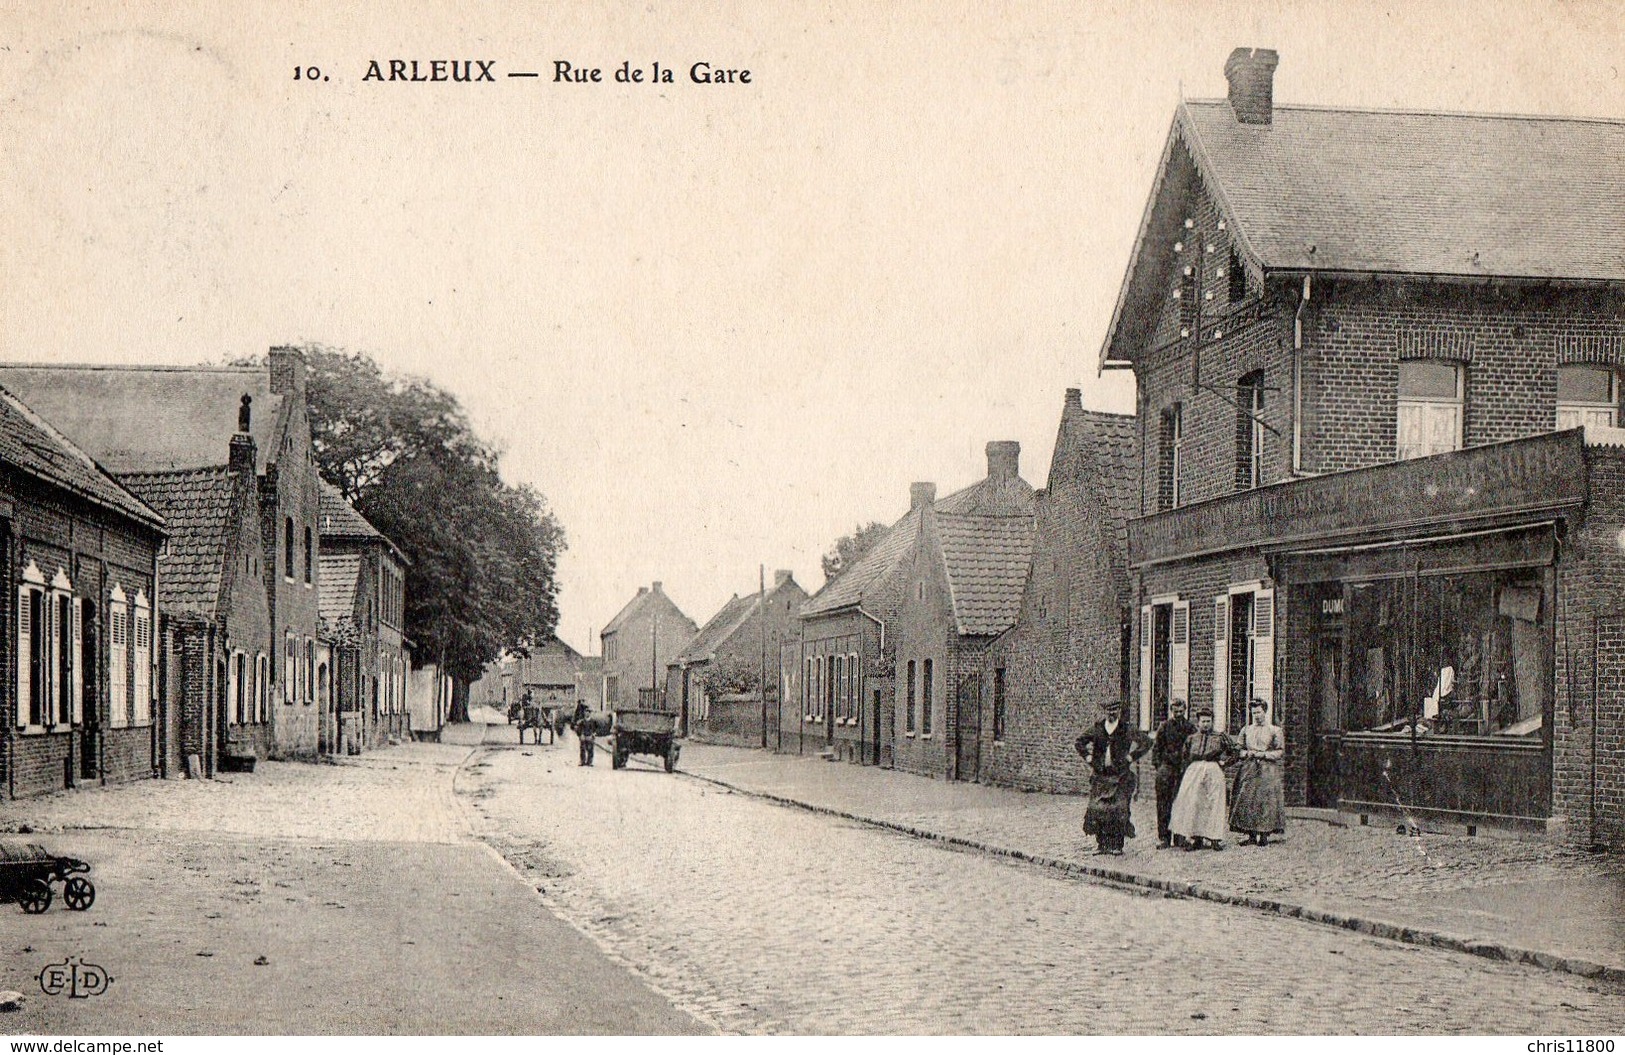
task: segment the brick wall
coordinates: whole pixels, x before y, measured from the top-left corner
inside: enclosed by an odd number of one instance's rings
[[[951,770],[948,749],[951,714],[948,702],[954,681],[957,635],[946,576],[932,514],[928,512],[922,519],[915,545],[899,565],[906,597],[894,625],[898,689],[901,695],[894,711],[894,768],[925,775],[944,776]],[[908,662],[914,661],[915,727],[911,733],[907,727]],[[932,710],[929,734],[925,732],[925,664],[929,660],[932,666],[930,705]]]
[[[12,793],[19,798],[63,789],[78,781],[76,742],[79,735],[69,732],[53,732],[18,736],[14,742],[13,755]]]

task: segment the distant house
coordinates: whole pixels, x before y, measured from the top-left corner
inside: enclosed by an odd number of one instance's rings
[[[528,691],[536,704],[573,710],[577,699],[591,704],[598,695],[597,685],[587,683],[596,681],[596,672],[589,673],[587,659],[566,643],[555,636],[529,648],[529,655],[512,659],[513,699],[522,700]]]
[[[89,783],[119,781],[175,772],[174,722],[155,692],[154,586],[159,548],[166,532],[160,515],[100,469],[89,455],[10,393],[0,389],[0,516],[9,544],[0,551],[0,562],[16,599],[16,623],[7,627],[4,652],[13,691],[0,693],[4,748],[0,755],[0,791],[13,798]]]
[[[179,754],[196,757],[201,775],[210,776],[236,759],[273,754],[270,609],[264,584],[262,528],[255,445],[251,429],[252,406],[244,396],[236,435],[231,437],[227,465],[167,471],[126,473],[122,482],[164,516],[171,536],[159,560],[158,604],[176,662],[165,667],[169,678],[179,683]]]
[[[771,706],[769,735],[777,742],[777,731],[772,720],[778,716],[779,658],[783,644],[799,636],[798,612],[808,595],[788,570],[778,570],[770,591],[733,596],[668,665],[667,699],[677,699],[683,730],[696,738],[747,746],[762,745],[763,717]],[[761,692],[751,686],[760,682],[765,671],[768,682],[766,706]]]
[[[406,569],[410,562],[400,550],[360,515],[331,483],[321,481],[319,532],[321,543],[319,591],[322,639],[329,644],[333,657],[333,708],[323,715],[322,741],[335,749],[353,751],[406,737],[410,731],[406,698],[410,655],[404,639]]]
[[[1101,700],[1127,698],[1133,611],[1126,555],[1126,523],[1136,513],[1138,418],[1083,410],[1079,389],[1068,389],[1046,487],[1037,493],[1033,556],[1016,623],[992,646],[979,694],[983,716],[979,749],[979,779],[984,782],[1055,791],[1076,791],[1087,785],[1087,771],[1074,751],[1073,740],[1097,717]],[[1167,677],[1160,681],[1159,713],[1166,713]]]
[[[655,581],[651,587],[639,587],[638,592],[600,633],[603,667],[604,705],[610,708],[638,706],[640,690],[652,690],[659,696],[668,664],[687,644],[699,628],[664,594],[661,581]]]
[[[957,495],[921,509],[914,544],[899,564],[907,577],[902,602],[894,627],[900,699],[894,718],[895,767],[929,775],[976,781],[980,771],[981,745],[992,726],[992,700],[983,700],[989,645],[1015,623],[1030,564],[1034,532],[1035,491],[1019,475],[1019,444],[1008,441],[987,444],[988,477]],[[837,702],[842,671],[838,663],[834,672]]]
[[[258,568],[267,593],[271,639],[266,646],[273,704],[269,706],[272,751],[282,756],[313,757],[318,749],[318,714],[331,679],[319,646],[317,590],[319,478],[313,457],[306,399],[306,362],[295,348],[272,348],[267,367],[149,367],[0,364],[0,381],[113,475],[169,473],[226,467],[243,395],[251,398],[250,436],[255,450],[263,552]],[[188,709],[199,714],[230,692],[230,670],[205,664],[188,677],[165,678],[166,686],[189,695]]]

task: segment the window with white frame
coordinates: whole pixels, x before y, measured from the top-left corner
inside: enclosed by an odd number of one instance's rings
[[[18,625],[19,629],[18,704],[17,719],[19,726],[32,730],[42,730],[48,723],[51,679],[51,623],[45,581],[35,563],[31,561],[24,573],[24,582],[19,588]]]
[[[133,660],[132,669],[134,693],[132,723],[136,725],[145,725],[151,723],[152,699],[153,647],[151,605],[144,591],[138,590],[133,600],[132,618]]]
[[[1463,442],[1464,370],[1462,364],[1443,360],[1426,359],[1400,361],[1396,453],[1399,461],[1459,450]]]
[[[833,672],[829,688],[830,710],[837,723],[844,724],[845,716],[845,656],[833,656],[831,660]]]
[[[1245,490],[1262,486],[1263,479],[1264,426],[1263,422],[1265,383],[1263,371],[1254,371],[1243,376],[1237,383],[1235,404],[1237,411],[1236,442],[1236,490]]]
[[[848,683],[847,687],[848,713],[848,724],[856,724],[858,719],[858,695],[859,689],[858,666],[858,657],[856,653],[849,653],[847,659]]]
[[[300,680],[298,675],[299,649],[296,635],[291,631],[287,631],[285,637],[284,666],[282,677],[284,688],[284,704],[289,705],[295,704]]]
[[[304,688],[303,703],[308,706],[316,700],[316,667],[315,644],[314,640],[306,637],[303,660],[304,664]]]
[[[131,723],[132,711],[128,690],[130,647],[128,600],[120,584],[115,583],[110,594],[108,622],[110,723],[114,727],[123,727]]]
[[[1593,365],[1569,365],[1557,367],[1557,393],[1556,426],[1558,430],[1587,426],[1613,427],[1617,424],[1620,396],[1617,372],[1612,367]]]
[[[231,680],[231,694],[234,722],[239,725],[246,724],[250,721],[251,682],[248,674],[246,654],[239,650],[234,650],[232,657]]]

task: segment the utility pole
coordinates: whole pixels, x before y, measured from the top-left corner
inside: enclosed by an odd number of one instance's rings
[[[652,645],[651,650],[651,690],[654,695],[654,702],[659,705],[657,674],[659,614],[657,611],[653,618],[651,628]]]
[[[759,599],[758,612],[760,631],[761,653],[761,664],[759,674],[759,691],[761,703],[761,746],[764,751],[767,746],[767,735],[766,666],[767,612],[765,602],[765,563],[759,566]]]

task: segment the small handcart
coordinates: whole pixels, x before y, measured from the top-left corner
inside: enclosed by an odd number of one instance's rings
[[[95,900],[94,884],[82,874],[90,871],[90,865],[80,859],[54,855],[36,843],[13,844],[0,843],[0,903],[15,902],[28,914],[45,913],[53,899],[53,883],[62,882],[62,898],[70,909],[81,911],[89,909]]]

